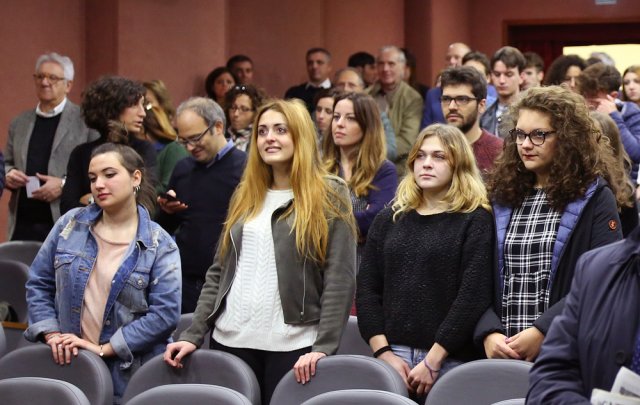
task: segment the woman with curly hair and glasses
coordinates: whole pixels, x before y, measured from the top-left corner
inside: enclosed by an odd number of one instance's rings
[[[156,177],[156,152],[150,143],[136,137],[143,129],[143,125],[146,114],[144,103],[145,88],[140,82],[117,76],[104,76],[89,85],[83,95],[83,100],[81,106],[85,121],[87,126],[98,131],[100,138],[94,141],[77,146],[71,153],[67,168],[67,179],[63,189],[61,200],[61,212],[65,213],[73,208],[88,205],[94,201],[91,195],[89,178],[87,173],[92,152],[95,148],[107,142],[117,143],[130,146],[143,158],[150,182],[155,185]]]
[[[257,110],[260,108],[265,97],[262,91],[251,85],[236,85],[227,92],[225,96],[225,113],[229,124],[227,130],[226,137],[232,140],[237,148],[246,152],[250,142],[253,120]]]
[[[533,361],[536,357],[553,318],[561,312],[573,277],[576,262],[582,253],[621,239],[622,234],[615,196],[605,180],[606,175],[595,127],[584,99],[567,89],[557,86],[528,89],[510,109],[509,118],[511,127],[510,136],[506,139],[505,148],[488,183],[489,195],[492,201],[496,224],[497,264],[494,278],[495,294],[494,306],[483,316],[476,329],[475,338],[478,345],[483,343],[487,358],[511,358]]]
[[[473,343],[473,330],[478,320],[490,305],[493,256],[493,221],[484,185],[471,148],[460,130],[450,125],[432,124],[420,133],[408,156],[407,173],[398,186],[393,206],[383,209],[376,217],[370,229],[357,279],[356,304],[361,335],[369,343],[374,356],[388,363],[398,371],[410,391],[419,398],[425,396],[438,378],[461,362],[480,358],[480,353]]]

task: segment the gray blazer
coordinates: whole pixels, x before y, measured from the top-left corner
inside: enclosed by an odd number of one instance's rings
[[[95,131],[87,128],[83,120],[80,107],[68,100],[61,116],[54,138],[50,157],[46,174],[57,177],[64,177],[70,153],[77,145],[97,139],[100,135]],[[22,171],[26,171],[26,166],[29,144],[36,118],[35,108],[21,114],[12,121],[9,127],[8,139],[5,151],[5,169],[6,173],[15,168]],[[15,227],[18,199],[18,190],[13,190],[9,204],[8,239],[12,236]],[[50,203],[54,223],[60,217],[60,200],[58,199]]]
[[[508,132],[511,128],[507,128],[503,121],[505,121],[503,116],[497,119],[496,115],[498,104],[498,100],[497,100],[489,106],[480,118],[480,124],[481,128],[504,139],[509,135]],[[504,115],[508,114],[508,111],[506,111],[502,114]]]

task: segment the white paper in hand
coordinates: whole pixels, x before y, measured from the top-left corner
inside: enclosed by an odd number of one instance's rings
[[[33,192],[39,188],[40,188],[40,183],[39,179],[35,176],[28,176],[28,181],[26,185],[26,189],[27,195],[28,198],[32,198]]]

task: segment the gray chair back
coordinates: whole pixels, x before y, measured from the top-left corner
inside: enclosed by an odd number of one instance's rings
[[[491,405],[525,405],[526,403],[526,398],[514,398],[516,399],[511,399],[498,402],[497,402]]]
[[[372,356],[372,350],[362,337],[359,330],[356,316],[350,316],[343,332],[337,353],[338,354],[347,354],[368,356]]]
[[[25,285],[29,276],[29,266],[21,262],[13,260],[0,260],[0,301],[5,301],[9,303],[18,316],[17,322],[26,323],[28,319],[28,310],[26,298],[26,289]]]
[[[7,351],[7,345],[6,336],[1,322],[0,324],[0,358],[4,356],[4,355]]]
[[[32,403],[40,405],[91,405],[85,394],[78,388],[72,384],[64,381],[53,379],[37,377],[20,377],[0,380],[0,396],[3,405],[22,405]]]
[[[0,260],[13,260],[18,261],[30,266],[42,245],[42,242],[36,241],[8,241],[6,242],[0,243]]]
[[[104,361],[97,355],[85,350],[80,350],[78,356],[74,358],[69,365],[61,366],[54,363],[50,347],[44,344],[40,344],[17,349],[10,352],[0,359],[0,380],[19,377],[39,377],[50,378],[65,381],[78,387],[86,396],[92,405],[112,405],[113,399],[113,385],[110,373]]]
[[[174,341],[178,341],[180,334],[184,331],[190,327],[193,319],[193,313],[187,313],[181,315],[177,326],[175,331],[173,332],[172,337]],[[210,349],[210,339],[212,331],[210,329],[205,335],[203,343],[200,348]]]
[[[449,405],[466,404],[489,405],[503,400],[526,397],[529,384],[528,376],[532,363],[518,360],[496,359],[486,359],[469,362],[456,367],[437,380],[427,397],[425,405]]]
[[[122,402],[126,404],[130,400],[139,394],[152,388],[158,386],[174,384],[204,384],[222,386],[232,389],[244,395],[255,405],[260,405],[260,387],[253,371],[243,360],[231,354],[217,350],[199,349],[192,353],[184,359],[184,367],[180,369],[173,368],[163,361],[163,354],[158,355],[144,364],[132,377],[122,398]]]
[[[292,369],[279,382],[272,396],[271,404],[278,405],[298,405],[311,398],[329,391],[353,389],[372,389],[392,392],[402,396],[408,396],[406,387],[398,372],[385,362],[372,357],[357,355],[335,355],[320,359],[317,364],[315,376],[307,383],[303,385],[296,382]]]
[[[190,404],[242,405],[252,405],[251,401],[238,392],[228,388],[220,386],[203,384],[174,384],[172,385],[165,385],[152,388],[137,395],[127,402],[128,405],[163,405]]]
[[[345,390],[333,391],[318,395],[302,403],[302,405],[332,405],[336,404],[345,405],[360,405],[365,404],[388,405],[415,405],[414,401],[408,398],[391,392],[376,390],[354,389],[352,390]]]

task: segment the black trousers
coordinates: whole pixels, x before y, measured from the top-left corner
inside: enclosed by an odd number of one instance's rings
[[[273,393],[278,383],[287,372],[293,368],[299,357],[311,351],[311,347],[304,348],[288,352],[278,352],[250,349],[229,347],[221,344],[212,339],[210,348],[226,352],[238,356],[248,364],[255,374],[259,383],[261,390],[261,400],[263,405],[269,405]]]

